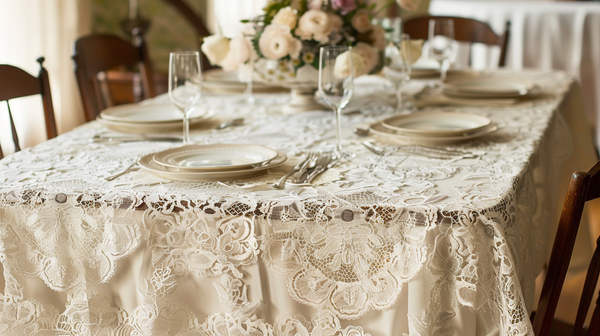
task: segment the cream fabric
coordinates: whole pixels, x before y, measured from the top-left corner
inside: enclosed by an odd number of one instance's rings
[[[589,169],[592,146],[586,132],[574,132],[583,118],[577,104],[578,84],[563,72],[525,72],[511,75],[532,79],[546,94],[545,98],[504,108],[462,107],[465,111],[490,117],[502,130],[482,139],[449,146],[475,154],[475,158],[436,159],[402,152],[396,145],[380,143],[388,152],[380,158],[359,144],[365,139],[346,133],[346,149],[357,154],[355,159],[341,163],[317,180],[315,186],[291,186],[284,190],[274,190],[268,186],[299,160],[298,150],[323,145],[333,135],[333,114],[327,110],[282,116],[280,107],[290,96],[281,94],[256,95],[261,104],[251,107],[235,104],[231,96],[207,96],[203,103],[223,119],[245,116],[245,125],[222,131],[199,129],[192,137],[200,143],[260,143],[288,154],[289,162],[261,177],[236,181],[192,183],[173,182],[136,170],[108,183],[105,178],[131,163],[137,155],[174,147],[178,144],[143,142],[110,144],[89,142],[93,135],[109,132],[94,122],[0,161],[0,249],[5,285],[0,301],[1,334],[25,334],[50,330],[76,334],[137,333],[147,335],[179,334],[192,335],[385,335],[457,335],[530,334],[529,312],[533,306],[534,280],[545,262],[549,238],[558,218],[546,209],[559,207],[569,171]],[[359,112],[343,117],[344,128],[375,121],[393,113],[393,93],[371,84],[356,87]],[[146,103],[167,103],[164,96]]]

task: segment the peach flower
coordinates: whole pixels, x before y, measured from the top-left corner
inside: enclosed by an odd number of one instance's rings
[[[323,43],[328,43],[328,36],[331,31],[331,22],[327,13],[320,10],[309,10],[301,16],[298,23],[298,27],[295,31],[295,34],[303,40],[314,40]]]
[[[289,26],[274,24],[270,24],[265,28],[260,37],[259,42],[259,47],[260,51],[267,59],[276,60],[289,55],[294,59],[298,59],[302,46],[301,41],[293,37],[291,34]]]
[[[352,27],[358,32],[361,33],[365,33],[371,30],[372,29],[372,25],[371,20],[367,11],[365,10],[360,10],[352,17],[351,22]]]

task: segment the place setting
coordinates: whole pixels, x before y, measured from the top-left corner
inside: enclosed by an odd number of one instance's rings
[[[440,145],[457,143],[480,138],[495,132],[499,129],[498,125],[488,118],[480,115],[458,111],[448,111],[427,110],[415,112],[410,114],[398,114],[370,124],[368,131],[377,139],[386,142],[405,144]]]

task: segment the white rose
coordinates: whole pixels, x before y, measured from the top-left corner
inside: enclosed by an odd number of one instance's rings
[[[301,40],[296,39],[291,35],[290,28],[287,26],[275,24],[271,24],[266,27],[262,33],[259,40],[259,47],[260,51],[267,59],[276,60],[289,55],[294,59],[298,59],[302,46]]]
[[[364,63],[361,57],[352,50],[343,53],[339,55],[336,59],[334,67],[334,75],[339,78],[348,77],[350,73],[350,56],[352,61],[352,66],[354,70],[354,78],[358,77],[367,73],[364,67]]]
[[[397,4],[401,7],[409,11],[413,11],[417,9],[418,5],[419,7],[420,0],[396,0]]]
[[[286,7],[284,8],[279,10],[272,20],[272,23],[289,26],[291,30],[296,27],[297,20],[297,16],[294,11],[291,7]]]
[[[298,27],[295,31],[295,35],[299,36],[303,40],[310,40],[312,39],[321,43],[328,43],[328,36],[331,31],[331,23],[328,14],[320,10],[310,9],[299,19]]]
[[[352,17],[351,22],[352,27],[358,32],[361,33],[365,33],[371,30],[372,26],[371,19],[370,19],[367,11],[363,9],[364,10],[360,10]]]
[[[379,52],[376,48],[368,44],[363,42],[359,42],[353,49],[354,53],[360,56],[361,60],[363,60],[364,69],[365,73],[370,73],[378,64],[380,59]]]
[[[206,56],[212,65],[219,65],[229,52],[229,39],[219,34],[215,34],[204,38],[201,48],[202,51]]]
[[[385,49],[387,42],[385,38],[385,32],[384,28],[378,25],[374,26],[369,34],[370,40],[373,46],[379,50],[380,51],[386,50]]]
[[[248,61],[251,55],[251,44],[245,37],[241,36],[237,36],[229,42],[229,51],[227,55],[220,64],[224,71],[233,71],[237,70],[239,66],[243,65],[247,61]]]

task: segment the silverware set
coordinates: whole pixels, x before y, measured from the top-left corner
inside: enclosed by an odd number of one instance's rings
[[[292,168],[282,177],[278,181],[272,185],[272,188],[279,189],[284,189],[289,178],[294,184],[310,184],[315,178],[329,169],[339,162],[340,157],[329,151],[325,152],[318,150],[312,150],[307,154],[306,158]]]
[[[474,158],[478,156],[476,154],[460,150],[445,149],[445,148],[420,145],[407,145],[397,146],[387,150],[374,144],[372,140],[362,142],[362,145],[368,149],[376,155],[383,156],[391,152],[401,152],[430,158],[448,160],[460,158]]]

